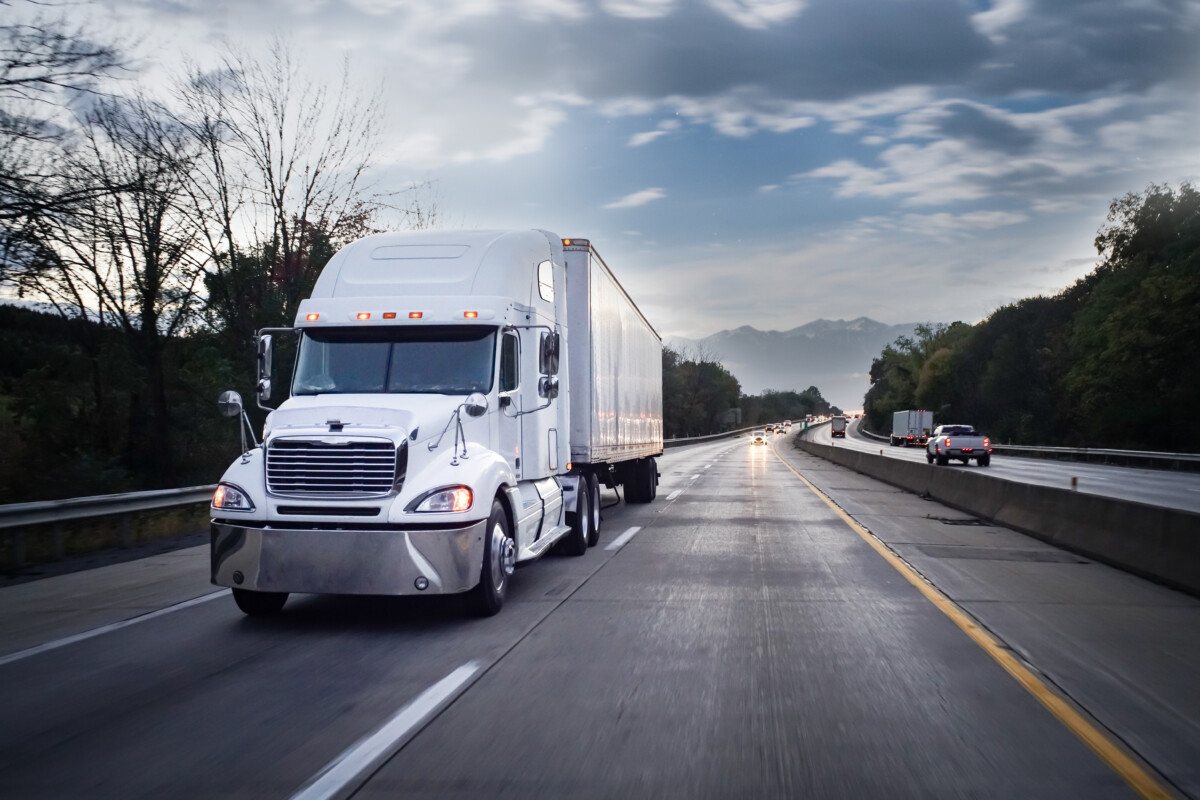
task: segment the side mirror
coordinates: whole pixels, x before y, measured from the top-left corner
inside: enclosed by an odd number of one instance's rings
[[[560,337],[559,333],[545,332],[541,334],[539,357],[539,372],[545,375],[557,375],[559,368],[559,357]]]
[[[556,377],[546,376],[539,379],[538,390],[540,395],[551,400],[557,398],[559,391],[559,381]]]
[[[272,387],[271,386],[271,380],[268,378],[263,378],[259,380],[257,388],[257,393],[260,403],[265,403],[270,399]]]
[[[475,392],[468,396],[466,400],[463,404],[463,407],[469,417],[481,417],[487,410],[488,404],[486,396],[479,392]]]
[[[243,411],[243,404],[242,399],[239,393],[235,391],[225,391],[220,396],[217,401],[220,412],[223,416],[232,418],[239,417]]]
[[[258,355],[257,364],[258,372],[257,376],[260,383],[260,388],[262,380],[270,380],[272,373],[272,336],[268,334],[258,337],[257,350]]]

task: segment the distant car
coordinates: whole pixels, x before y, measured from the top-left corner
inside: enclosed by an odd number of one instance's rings
[[[765,432],[773,432],[774,428],[774,424],[769,424],[765,425]]]
[[[765,430],[757,430],[752,433],[752,444],[767,444],[766,432]]]
[[[785,420],[783,424],[784,424],[785,428],[786,428],[790,429],[792,425],[792,421],[789,419],[790,420]]]
[[[843,416],[833,416],[831,423],[831,438],[845,438],[846,434],[847,418]]]

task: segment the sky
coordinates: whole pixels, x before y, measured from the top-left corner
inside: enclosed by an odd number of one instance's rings
[[[1200,3],[1183,0],[339,0],[98,0],[68,13],[136,42],[137,67],[151,78],[179,72],[185,60],[208,64],[224,43],[264,52],[274,37],[288,38],[312,75],[333,80],[346,57],[363,87],[380,87],[388,111],[373,178],[384,189],[432,181],[445,226],[477,228],[545,228],[563,236],[589,238],[663,337],[697,338],[741,325],[784,331],[817,319],[869,317],[890,324],[926,320],[975,322],[1020,297],[1058,291],[1089,272],[1097,261],[1093,241],[1112,199],[1150,184],[1200,181]]]

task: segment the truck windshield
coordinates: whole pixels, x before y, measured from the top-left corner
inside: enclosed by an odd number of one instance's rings
[[[414,328],[397,326],[387,328],[306,330],[301,340],[292,392],[295,396],[334,393],[412,393],[467,394],[477,391],[487,393],[492,387],[496,329],[475,326]]]

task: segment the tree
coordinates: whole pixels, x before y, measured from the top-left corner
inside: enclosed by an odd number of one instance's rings
[[[115,47],[91,41],[82,30],[69,28],[65,22],[38,18],[28,23],[0,25],[0,220],[5,233],[18,232],[33,218],[49,211],[62,209],[91,198],[103,187],[63,182],[61,155],[70,133],[70,118],[62,119],[64,106],[71,95],[98,93],[97,84],[122,67],[123,59]]]
[[[142,384],[130,402],[128,463],[151,474],[160,485],[174,486],[171,413],[167,395],[167,344],[185,331],[196,310],[204,251],[198,249],[199,233],[186,204],[184,189],[196,152],[185,132],[160,107],[142,97],[130,100],[104,99],[85,117],[81,147],[70,156],[65,173],[67,180],[103,189],[89,198],[38,220],[38,241],[47,260],[22,278],[56,303],[61,313],[100,326],[114,325],[123,332],[132,357],[141,370]]]
[[[305,75],[291,46],[277,39],[263,59],[228,48],[218,70],[207,72],[193,66],[176,92],[182,120],[203,153],[187,187],[196,216],[204,223],[204,244],[208,255],[205,284],[210,296],[206,319],[240,345],[248,342],[259,327],[289,323],[336,246],[377,230],[372,220],[386,198],[371,194],[363,179],[377,149],[382,113],[378,91],[368,96],[354,90],[348,65],[344,62],[338,85],[331,87],[314,82]],[[428,221],[429,209],[420,209],[424,223]]]

